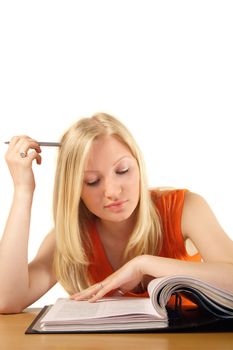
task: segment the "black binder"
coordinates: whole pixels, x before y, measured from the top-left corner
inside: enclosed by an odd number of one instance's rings
[[[46,312],[49,306],[45,306],[32,322],[25,332],[25,334],[63,334],[98,333],[166,333],[183,333],[206,332],[233,332],[233,317],[226,318],[222,318],[214,315],[202,307],[201,306],[195,307],[187,307],[183,306],[175,309],[167,308],[169,319],[169,323],[168,327],[160,328],[156,328],[136,330],[132,329],[133,330],[115,331],[102,330],[94,331],[49,331],[39,330],[35,327]]]

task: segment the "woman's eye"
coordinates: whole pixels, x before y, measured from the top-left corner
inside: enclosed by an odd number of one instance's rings
[[[98,184],[100,180],[98,178],[97,180],[91,181],[86,181],[86,184],[89,186],[94,186]]]
[[[124,169],[116,171],[116,173],[121,175],[127,173],[129,169],[130,168],[125,168],[127,169]]]

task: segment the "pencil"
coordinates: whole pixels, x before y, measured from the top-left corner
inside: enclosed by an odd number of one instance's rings
[[[58,142],[36,142],[41,146],[55,147],[59,147],[60,145],[60,143]],[[8,141],[3,142],[6,144],[7,144],[11,143]]]

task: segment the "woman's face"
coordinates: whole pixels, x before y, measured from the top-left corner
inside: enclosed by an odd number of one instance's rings
[[[136,160],[132,155],[128,148],[113,136],[106,136],[96,139],[93,143],[87,158],[84,171],[84,179],[81,197],[88,210],[104,221],[120,222],[129,218],[137,206],[139,199],[139,176],[139,168]]]

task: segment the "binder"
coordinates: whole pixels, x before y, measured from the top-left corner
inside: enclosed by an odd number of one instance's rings
[[[45,306],[36,317],[26,330],[24,334],[83,334],[98,333],[102,334],[109,333],[182,333],[217,332],[233,332],[233,317],[226,318],[222,318],[214,315],[199,305],[198,307],[192,307],[188,306],[176,305],[176,308],[167,308],[168,315],[169,319],[169,325],[163,328],[139,329],[132,329],[121,331],[112,330],[110,331],[106,330],[96,331],[46,331],[38,327],[40,319],[42,318],[48,309],[49,306]]]

